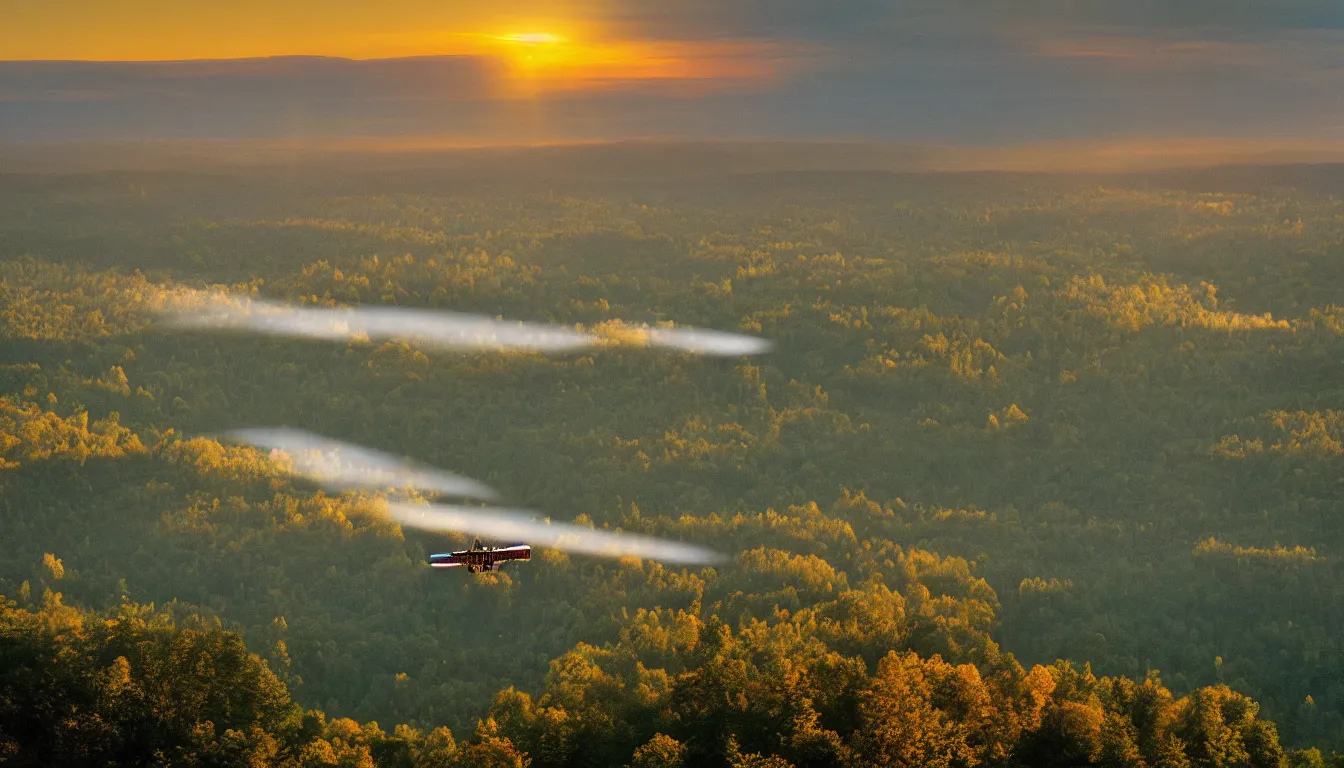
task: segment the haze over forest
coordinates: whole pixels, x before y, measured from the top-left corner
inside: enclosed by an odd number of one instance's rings
[[[592,147],[529,177],[519,164],[416,172],[325,161],[238,170],[16,174],[3,177],[0,458],[4,669],[0,745],[16,764],[136,762],[158,749],[171,764],[376,765],[1319,765],[1344,744],[1338,512],[1344,336],[1340,308],[1344,168],[1320,166],[1106,175],[807,173],[570,175],[605,151]],[[732,562],[693,568],[552,552],[479,576],[430,572],[426,555],[467,544],[463,537],[401,529],[352,494],[331,495],[283,473],[261,451],[204,437],[247,425],[293,426],[465,474],[556,520],[676,539],[731,554]],[[300,304],[431,307],[588,328],[659,320],[759,335],[777,343],[764,357],[722,360],[612,348],[555,357],[443,352],[398,342],[314,342],[177,330],[154,324],[152,309],[166,292],[212,286]]]
[[[0,765],[432,768],[867,768],[1344,768],[1344,88],[1344,6],[1323,0],[1019,2],[581,0],[325,2],[10,2],[0,26]],[[483,574],[430,568],[429,555],[463,549],[476,531],[531,531],[533,556]],[[175,300],[222,296],[297,320],[245,323],[227,312],[164,320]],[[346,444],[345,463],[297,462],[271,451],[275,444]],[[421,491],[400,503],[359,478],[413,477]],[[482,349],[480,318],[498,337],[548,342],[535,349]],[[676,333],[687,326],[738,334],[729,339]],[[394,327],[409,309],[419,335]]]

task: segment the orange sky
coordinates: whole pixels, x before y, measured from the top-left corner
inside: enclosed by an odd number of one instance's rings
[[[778,48],[770,44],[727,41],[708,42],[590,39],[570,37],[540,29],[536,31],[505,34],[456,34],[440,36],[429,46],[437,50],[502,58],[509,66],[515,88],[525,92],[529,89],[548,91],[596,89],[615,82],[660,81],[702,91],[749,83],[761,85],[776,82],[784,73],[780,62],[770,55]]]
[[[311,55],[364,59],[458,54],[475,60],[399,63],[400,71],[421,71],[426,83],[413,82],[383,66],[271,61],[239,80],[205,77],[199,67],[0,66],[0,99],[12,117],[0,122],[0,135],[93,134],[113,130],[185,134],[270,131],[298,112],[333,130],[336,116],[369,131],[439,130],[450,119],[498,139],[482,105],[496,99],[536,107],[536,123],[563,136],[693,135],[1008,141],[1129,135],[1211,135],[1332,139],[1344,136],[1344,28],[1315,11],[1321,0],[1244,0],[1236,13],[1219,0],[1137,3],[1133,0],[995,5],[898,0],[831,2],[820,0],[78,0],[0,0],[0,60],[151,61]],[[327,85],[299,93],[283,90],[309,76]],[[464,111],[451,108],[454,99],[477,105]]]
[[[453,52],[438,49],[443,33],[465,32],[506,33],[524,31],[571,33],[559,20],[591,18],[592,12],[579,12],[579,2],[534,2],[466,0],[251,0],[42,0],[38,2],[5,2],[5,24],[0,26],[0,59],[165,60],[311,54],[364,58]],[[514,29],[520,25],[538,29]]]
[[[10,3],[0,30],[0,60],[67,59],[103,61],[151,61],[293,55],[324,55],[359,59],[427,55],[479,55],[505,61],[514,76],[510,85],[519,93],[600,88],[617,81],[660,81],[698,90],[776,82],[782,75],[782,61],[771,44],[736,41],[685,41],[623,38],[601,20],[600,0],[447,0],[387,0],[377,3],[354,0],[235,0],[225,3],[196,0],[44,0],[40,2]]]

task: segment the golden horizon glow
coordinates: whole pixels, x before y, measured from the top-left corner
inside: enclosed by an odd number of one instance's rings
[[[429,38],[425,45],[445,54],[485,57],[505,63],[508,76],[502,96],[533,97],[543,93],[607,89],[629,83],[659,83],[662,87],[697,93],[778,83],[786,73],[785,59],[778,46],[761,42],[617,39],[581,35],[567,29],[565,33],[532,31],[500,33],[464,32],[443,33]]]
[[[527,33],[523,34],[500,35],[497,39],[506,40],[512,42],[532,44],[559,43],[565,41],[565,39],[556,35],[548,33]]]
[[[502,79],[494,84],[503,98],[532,98],[548,93],[609,89],[642,83],[687,95],[776,84],[783,80],[791,52],[774,43],[751,41],[700,41],[616,39],[550,31],[531,31],[374,33],[330,49],[269,48],[262,39],[252,46],[190,56],[172,49],[158,51],[162,55],[71,59],[64,60],[161,62],[206,61],[293,56],[326,56],[359,60],[430,56],[460,56],[475,57],[503,64]]]
[[[445,6],[440,0],[391,0],[397,11],[361,4],[319,5],[313,0],[274,3],[269,0],[234,0],[228,7],[203,0],[183,0],[166,7],[158,0],[121,0],[116,4],[90,4],[83,0],[47,0],[18,7],[0,27],[0,60],[132,61],[149,62],[216,60],[293,56],[326,56],[358,60],[434,56],[472,56],[496,64],[493,86],[502,98],[531,98],[548,93],[650,86],[665,92],[691,94],[778,84],[802,47],[777,41],[650,39],[608,20],[606,0],[517,0],[506,10],[486,0],[458,0]]]

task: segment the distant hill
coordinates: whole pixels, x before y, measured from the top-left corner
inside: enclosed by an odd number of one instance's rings
[[[813,185],[841,173],[847,186],[865,178],[890,184],[890,174],[912,174],[912,183],[926,184],[930,174],[988,174],[984,178],[1089,174],[1094,176],[1135,175],[1146,184],[1185,187],[1211,182],[1227,191],[1271,185],[1339,190],[1344,146],[1312,145],[1291,146],[1208,141],[1203,149],[1189,141],[1112,143],[1108,145],[1056,144],[994,148],[846,142],[640,140],[539,145],[465,146],[427,140],[332,139],[21,141],[0,139],[0,173],[83,173],[109,171],[162,171],[199,173],[276,172],[290,179],[319,176],[327,180],[333,171],[364,183],[385,179],[402,189],[433,188],[447,183],[582,182],[664,182],[736,177],[735,185],[766,182],[748,177],[784,174]]]
[[[488,175],[502,168],[556,178],[693,178],[708,175],[778,171],[1131,171],[1228,165],[1344,162],[1344,141],[1331,133],[1315,139],[1222,138],[1133,134],[1116,125],[1099,134],[1081,118],[1061,117],[1051,123],[1050,139],[1026,143],[1023,137],[1044,135],[1011,122],[967,122],[965,130],[930,133],[897,119],[876,132],[829,134],[813,121],[804,96],[787,93],[672,99],[640,90],[554,94],[533,100],[499,97],[505,73],[499,60],[478,56],[439,56],[364,60],[311,56],[160,62],[0,61],[0,172],[290,165],[336,160],[345,167],[451,169]]]
[[[498,76],[492,61],[477,57],[445,56],[360,61],[327,57],[296,57],[160,62],[90,62],[74,61],[0,62],[0,141],[38,141],[178,139],[270,139],[287,136],[388,134],[412,128],[470,132],[486,110],[474,103],[485,101],[492,81]]]

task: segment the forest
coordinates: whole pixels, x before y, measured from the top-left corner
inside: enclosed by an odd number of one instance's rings
[[[302,167],[0,176],[0,765],[551,766],[818,768],[825,766],[1098,766],[1119,767],[1344,766],[1344,197],[1344,167],[1251,168],[1121,175],[766,172],[672,177],[469,176],[410,169],[343,168],[336,162]],[[264,453],[214,437],[243,426],[291,426],[476,478],[555,520],[693,542],[731,555],[729,562],[700,568],[539,550],[532,561],[481,574],[431,571],[426,555],[470,544],[469,537],[403,530],[357,494],[331,494],[283,472]],[[563,354],[448,353],[397,342],[310,341],[164,328],[154,314],[175,291],[210,287],[308,306],[385,305],[470,312],[584,329],[659,322],[754,334],[775,342],[767,355],[722,359],[621,346]]]

